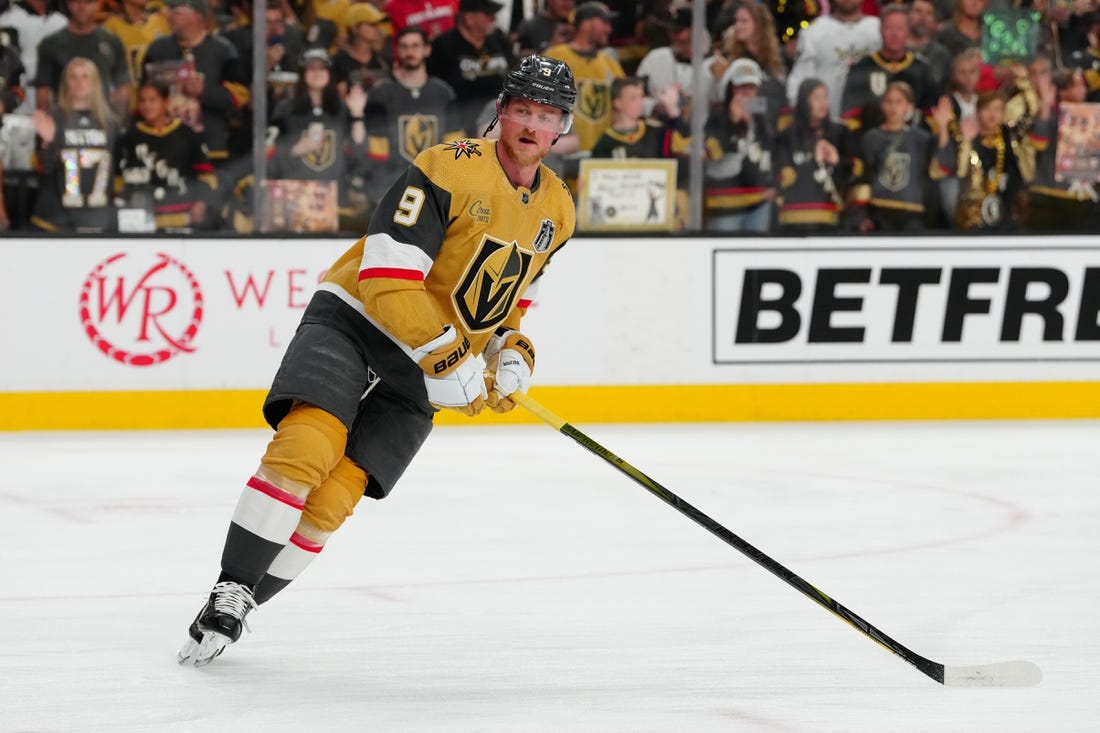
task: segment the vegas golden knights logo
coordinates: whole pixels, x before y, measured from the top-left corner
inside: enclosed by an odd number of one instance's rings
[[[578,85],[578,93],[575,112],[578,116],[591,121],[601,121],[610,113],[610,88],[608,83],[602,80],[579,80]]]
[[[439,132],[438,121],[435,116],[414,114],[412,115],[400,115],[398,121],[398,136],[400,143],[400,153],[407,161],[412,162],[420,152],[439,143]]]
[[[533,255],[521,250],[516,242],[507,243],[485,237],[480,247],[454,294],[456,308],[471,333],[481,332],[492,329],[504,321],[521,294],[521,288],[531,266]]]
[[[895,152],[888,153],[885,159],[879,177],[879,182],[888,190],[895,192],[901,191],[909,185],[910,179],[911,156],[907,153]]]
[[[337,150],[336,131],[329,129],[325,129],[322,136],[322,143],[320,148],[316,151],[305,155],[301,159],[304,164],[311,169],[318,172],[325,172],[335,163]]]

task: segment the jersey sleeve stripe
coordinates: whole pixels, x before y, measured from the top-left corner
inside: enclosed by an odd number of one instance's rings
[[[387,278],[409,280],[424,280],[424,273],[417,270],[404,269],[398,268],[375,267],[361,269],[358,276],[359,281],[375,278]]]
[[[382,277],[410,280],[423,280],[432,265],[432,259],[421,249],[415,245],[399,242],[387,233],[376,233],[368,236],[365,242],[358,276],[359,280]]]

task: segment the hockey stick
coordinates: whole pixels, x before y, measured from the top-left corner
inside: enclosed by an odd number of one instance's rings
[[[1042,679],[1041,671],[1034,663],[1021,660],[979,665],[944,665],[916,653],[894,640],[852,611],[848,609],[666,488],[571,425],[529,396],[517,391],[510,398],[547,424],[601,458],[653,494],[794,588],[892,653],[897,655],[935,681],[947,686],[974,687],[1020,687],[1037,685]]]

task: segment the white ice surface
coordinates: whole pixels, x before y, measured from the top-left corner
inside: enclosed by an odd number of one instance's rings
[[[206,669],[178,667],[174,656],[214,579],[231,511],[268,438],[264,431],[0,434],[0,731],[357,731],[510,733],[548,731],[571,733],[989,731],[1008,733],[1095,731],[1100,723],[1100,422],[1070,422],[636,426],[578,425],[586,433],[906,646],[947,665],[1032,659],[1046,675],[1038,688],[945,689],[858,633],[574,443],[544,426],[438,429],[393,495],[382,503],[366,500],[304,576],[250,617],[252,631]]]

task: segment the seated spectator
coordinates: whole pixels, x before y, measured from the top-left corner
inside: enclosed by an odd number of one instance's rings
[[[760,93],[764,75],[756,62],[745,57],[734,61],[725,75],[728,80],[723,107],[711,114],[705,126],[704,207],[706,229],[711,231],[767,233],[771,228],[775,194],[772,155],[775,134],[765,110],[766,100]]]
[[[118,179],[116,183],[117,203],[120,208],[143,209],[150,211],[157,231],[187,231],[208,227],[215,223],[217,207],[214,169],[202,144],[200,135],[172,115],[169,108],[170,91],[167,85],[147,80],[138,88],[137,119],[120,140],[117,167]]]
[[[790,109],[785,88],[787,67],[779,46],[773,15],[766,4],[748,1],[735,3],[733,14],[733,23],[723,32],[719,51],[714,55],[708,68],[714,83],[711,95],[713,101],[725,102],[725,91],[729,83],[728,70],[733,62],[741,58],[752,60],[761,68],[762,82],[758,96],[766,101],[767,112],[774,121],[777,116],[789,115]]]
[[[31,223],[40,230],[50,232],[100,233],[115,231],[116,215],[110,188],[114,167],[114,154],[119,133],[119,125],[107,100],[96,64],[90,60],[78,57],[70,61],[62,71],[56,104],[50,111],[35,110],[33,117],[37,137],[36,150],[39,190]]]
[[[999,88],[979,94],[976,106],[976,120],[964,120],[961,124],[961,142],[957,142],[949,136],[950,105],[941,101],[934,111],[938,131],[937,150],[932,172],[934,177],[955,176],[960,179],[960,195],[956,206],[955,227],[960,230],[987,230],[1006,231],[1016,228],[1019,223],[1018,198],[1025,185],[1013,143],[1013,131],[1005,123],[1005,98]]]
[[[392,64],[386,53],[381,50],[389,45],[381,29],[387,17],[368,2],[359,2],[350,7],[344,18],[348,31],[344,46],[332,56],[332,75],[342,97],[346,95],[351,87],[358,86],[369,92],[378,81],[389,76]]]
[[[853,186],[847,224],[851,230],[864,232],[920,232],[925,226],[926,175],[930,165],[931,137],[923,127],[909,122],[915,111],[915,99],[913,91],[905,81],[894,81],[888,85],[881,103],[883,120],[879,126],[866,131],[861,135],[858,171],[862,169]]]
[[[773,156],[774,166],[778,175],[778,225],[781,231],[792,234],[806,234],[839,231],[847,187],[854,169],[855,149],[854,136],[846,126],[831,119],[828,89],[822,80],[804,79],[799,87],[790,126],[778,134]]]
[[[545,0],[543,10],[536,15],[522,21],[516,31],[517,58],[523,58],[534,53],[541,53],[550,46],[568,42],[572,34],[571,20],[575,7],[575,0]]]
[[[1067,176],[1061,181],[1056,174],[1057,141],[1063,103],[1081,103],[1086,101],[1088,91],[1083,72],[1077,69],[1064,69],[1055,73],[1052,78],[1038,80],[1036,85],[1040,103],[1039,113],[1030,134],[1030,140],[1037,153],[1035,179],[1030,183],[1027,226],[1030,230],[1043,232],[1064,231],[1074,232],[1095,231],[1100,222],[1096,181]]]
[[[292,99],[282,102],[271,116],[278,132],[268,164],[267,178],[336,182],[340,219],[340,229],[344,231],[365,230],[368,209],[366,168],[367,133],[364,118],[368,94],[359,86],[353,86],[342,101],[331,72],[331,60],[324,48],[306,50],[302,60],[302,74]]]
[[[38,58],[35,82],[37,110],[50,110],[61,81],[62,71],[73,58],[84,58],[90,60],[96,65],[106,96],[118,115],[127,114],[130,108],[130,75],[126,52],[118,36],[97,25],[98,0],[66,0],[70,20],[66,27],[43,38],[38,46]]]
[[[883,118],[880,101],[889,84],[895,81],[904,81],[914,96],[917,110],[931,110],[940,95],[929,66],[905,47],[909,36],[908,12],[901,4],[891,4],[882,8],[880,18],[880,49],[858,60],[848,71],[841,103],[841,119],[852,129],[858,131],[871,129],[880,125]]]

